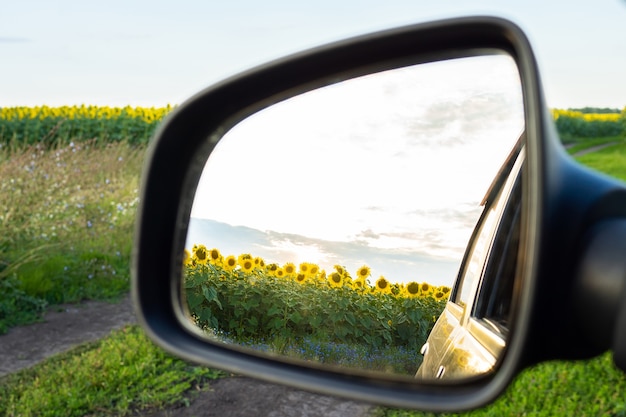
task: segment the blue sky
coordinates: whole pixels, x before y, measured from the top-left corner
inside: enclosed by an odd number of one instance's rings
[[[354,35],[428,20],[471,14],[488,14],[510,18],[526,31],[538,57],[549,107],[607,106],[623,108],[626,104],[626,23],[626,0],[567,1],[478,1],[444,0],[434,1],[404,0],[385,2],[379,0],[343,1],[199,1],[113,0],[105,1],[4,1],[0,15],[0,106],[48,104],[161,105],[179,103],[202,88],[242,70],[296,51]]]

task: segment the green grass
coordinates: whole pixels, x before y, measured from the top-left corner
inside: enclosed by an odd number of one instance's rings
[[[76,302],[85,299],[105,300],[117,298],[129,290],[130,257],[136,205],[138,201],[139,178],[145,147],[119,143],[104,145],[87,142],[49,147],[37,146],[26,146],[19,148],[0,148],[0,282],[0,334],[12,326],[36,320],[42,310],[40,302],[19,302],[19,309],[13,301],[16,296],[24,295],[23,300],[40,301],[49,304]]]
[[[576,158],[579,162],[589,167],[624,181],[626,181],[626,143],[622,142],[614,146],[611,146],[593,153],[587,154]]]
[[[170,406],[185,406],[195,393],[208,388],[208,381],[224,376],[222,372],[192,365],[172,357],[150,342],[137,326],[131,326],[115,332],[98,342],[80,346],[67,353],[55,356],[36,366],[0,379],[0,415],[25,417],[34,416],[120,416],[131,415],[141,410],[155,410]]]
[[[610,136],[608,137],[603,137],[580,140],[572,144],[567,148],[567,152],[571,155],[573,155],[579,152],[598,146],[614,143],[624,143],[624,138],[620,136]]]
[[[607,353],[593,360],[574,362],[548,362],[537,365],[522,372],[502,395],[493,403],[483,408],[463,413],[437,414],[387,408],[379,410],[379,417],[409,417],[454,416],[482,417],[521,416],[626,416],[626,379],[621,371],[615,368],[612,362],[611,355]]]

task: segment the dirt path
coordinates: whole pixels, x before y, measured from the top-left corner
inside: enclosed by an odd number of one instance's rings
[[[376,408],[369,405],[322,395],[313,394],[300,390],[241,377],[230,377],[210,382],[210,390],[200,393],[191,402],[189,407],[163,410],[153,413],[137,415],[137,417],[190,417],[194,416],[285,417],[370,417]],[[11,329],[7,334],[0,336],[0,376],[32,366],[48,357],[68,350],[82,343],[98,340],[114,330],[136,322],[130,298],[127,296],[118,303],[88,302],[75,305],[57,306],[45,315],[43,322]]]
[[[580,151],[573,154],[572,157],[576,157],[584,155],[591,153],[596,152],[605,148],[618,144],[618,142],[609,142],[611,143],[607,143],[588,148]]]
[[[118,303],[87,302],[78,304],[56,306],[45,315],[43,322],[36,323],[11,329],[7,334],[0,336],[0,376],[29,367],[52,355],[66,351],[75,346],[83,343],[97,340],[107,335],[113,330],[136,322],[129,295]]]

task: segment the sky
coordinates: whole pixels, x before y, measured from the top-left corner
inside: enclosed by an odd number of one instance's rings
[[[537,55],[549,106],[560,108],[590,106],[623,108],[626,104],[626,84],[623,80],[626,67],[626,2],[622,0],[528,1],[404,0],[385,2],[371,0],[263,1],[237,1],[180,0],[176,2],[155,0],[111,0],[104,2],[89,2],[72,0],[40,1],[33,0],[11,1],[4,0],[0,10],[0,106],[93,104],[121,106],[126,105],[158,106],[180,103],[198,91],[222,79],[272,59],[343,38],[398,26],[442,18],[482,14],[501,16],[514,21],[527,33]]]
[[[309,48],[357,35],[430,20],[472,15],[493,15],[510,19],[526,32],[537,57],[548,106],[562,108],[591,106],[624,108],[626,104],[626,23],[626,0],[606,0],[542,1],[400,0],[385,2],[378,0],[321,0],[301,2],[283,0],[247,1],[184,0],[172,1],[150,0],[110,0],[103,2],[68,0],[34,0],[14,1],[0,0],[0,106],[65,105],[86,104],[118,106],[160,106],[180,104],[199,91],[221,80],[260,64]],[[363,236],[381,235],[380,231],[362,227]],[[388,166],[377,167],[383,172]]]
[[[251,253],[270,262],[313,262],[328,270],[339,263],[353,272],[363,264],[371,265],[374,278],[383,275],[392,281],[407,282],[420,279],[438,285],[452,285],[470,235],[482,210],[480,204],[494,177],[523,130],[523,106],[519,75],[513,60],[505,54],[452,60],[397,69],[342,82],[273,105],[248,118],[226,133],[210,156],[195,196],[192,216],[251,229],[247,235],[242,228],[229,231],[240,235],[237,244],[228,245],[229,254]],[[217,231],[209,224],[200,222],[190,225],[187,247],[200,243],[226,250],[223,226]],[[208,231],[203,236],[195,227]]]

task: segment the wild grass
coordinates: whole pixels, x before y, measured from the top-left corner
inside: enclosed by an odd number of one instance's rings
[[[20,149],[0,148],[0,268],[0,334],[10,326],[34,320],[44,304],[75,302],[85,299],[113,299],[128,291],[132,234],[138,197],[139,178],[144,148],[122,143],[99,145],[91,142],[71,143],[47,148],[40,145],[27,146]]]
[[[223,376],[222,372],[190,365],[169,355],[151,343],[137,326],[130,326],[113,333],[100,341],[80,346],[67,353],[55,356],[38,365],[0,379],[0,415],[9,417],[84,416],[120,416],[133,415],[137,412],[149,410],[155,411],[165,407],[187,405],[194,394],[208,388],[208,381]]]

